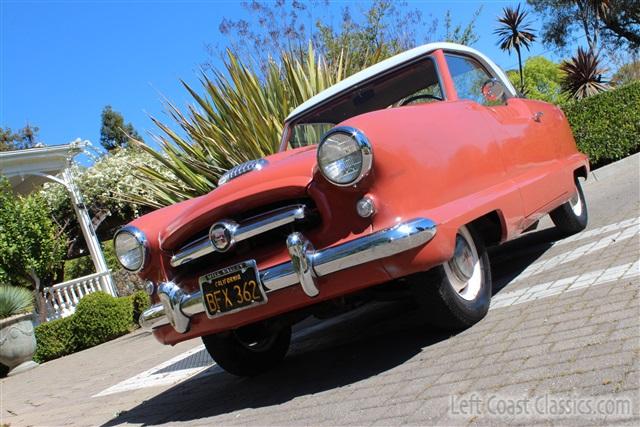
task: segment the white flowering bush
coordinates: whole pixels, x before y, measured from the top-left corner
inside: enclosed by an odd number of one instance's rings
[[[149,191],[144,182],[136,174],[142,165],[168,180],[176,179],[161,163],[144,151],[134,148],[122,148],[97,159],[94,165],[86,168],[75,164],[72,169],[75,181],[92,216],[101,213],[107,217],[96,230],[100,240],[110,239],[116,228],[149,211],[151,203],[140,203],[140,201],[154,202],[154,193]],[[83,252],[84,241],[67,190],[61,185],[54,183],[46,183],[41,192],[55,221],[65,230],[71,244],[68,256],[75,257]]]
[[[112,253],[110,240],[117,228],[150,210],[154,200],[153,194],[136,175],[142,165],[168,180],[176,178],[158,161],[149,154],[136,148],[121,148],[97,159],[91,167],[83,167],[76,164],[72,168],[74,180],[80,191],[92,217],[100,213],[107,214],[106,218],[98,227],[96,231],[100,240],[104,241],[103,246],[107,261],[115,276],[120,277],[117,272],[119,268]],[[64,279],[66,280],[92,273],[95,269],[89,256],[80,256],[87,253],[84,249],[85,241],[80,228],[67,191],[62,185],[55,183],[46,183],[41,192],[55,222],[63,229],[68,238],[69,245],[66,257],[77,258],[66,262]],[[133,283],[130,277],[125,281]]]
[[[93,211],[108,209],[112,215],[130,219],[139,216],[141,212],[141,206],[137,201],[141,199],[153,200],[153,194],[146,189],[144,182],[137,177],[136,172],[141,166],[150,168],[167,179],[176,179],[173,175],[148,153],[132,148],[125,148],[114,151],[110,154],[100,158],[91,167],[85,168],[75,164],[72,169],[76,184],[83,195],[85,204]],[[42,193],[55,216],[59,217],[56,213],[67,212],[73,215],[68,193],[62,186],[52,183],[47,183],[44,187]]]

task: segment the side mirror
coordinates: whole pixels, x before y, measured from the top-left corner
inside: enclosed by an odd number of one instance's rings
[[[494,104],[503,100],[506,90],[503,84],[497,79],[493,78],[486,81],[482,86],[481,91],[484,98],[487,103]]]

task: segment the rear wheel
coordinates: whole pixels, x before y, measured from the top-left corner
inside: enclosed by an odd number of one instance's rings
[[[588,222],[588,216],[587,207],[580,181],[578,177],[575,177],[576,194],[567,202],[550,212],[550,216],[557,229],[566,234],[575,234],[585,229]]]
[[[456,243],[453,257],[449,261],[426,272],[413,277],[412,289],[431,323],[441,328],[449,330],[459,330],[467,328],[481,320],[488,313],[492,291],[492,284],[489,260],[483,240],[471,225],[460,228],[456,236]]]
[[[271,369],[283,360],[289,348],[291,336],[291,326],[273,323],[261,323],[247,326],[235,330],[201,337],[207,350],[215,362],[226,371],[237,376],[256,376]]]

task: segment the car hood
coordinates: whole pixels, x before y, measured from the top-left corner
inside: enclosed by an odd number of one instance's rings
[[[208,227],[215,221],[233,216],[264,205],[284,200],[304,197],[308,186],[312,179],[316,162],[316,146],[309,146],[285,151],[266,157],[267,163],[262,169],[249,172],[232,179],[209,193],[153,212],[134,221],[133,225],[148,233],[156,234],[159,247],[164,251],[172,251],[183,245],[188,238]]]

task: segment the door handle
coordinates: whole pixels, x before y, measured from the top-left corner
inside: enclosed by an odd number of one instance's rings
[[[544,114],[543,112],[535,112],[532,117],[534,121],[539,122],[541,122],[541,119]]]

